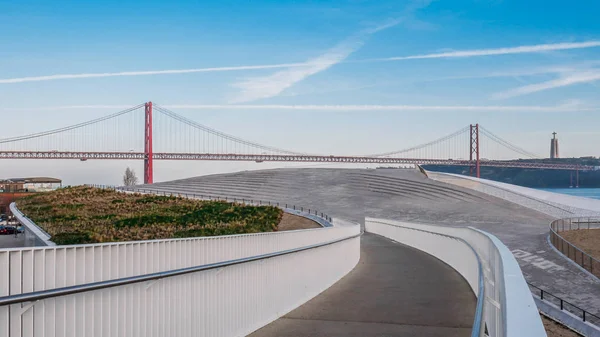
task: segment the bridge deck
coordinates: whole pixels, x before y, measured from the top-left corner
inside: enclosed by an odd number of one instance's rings
[[[470,336],[476,303],[476,299],[468,284],[459,274],[446,264],[427,254],[376,235],[365,233],[361,240],[361,259],[356,268],[340,281],[307,303],[251,335],[255,337],[282,336]]]

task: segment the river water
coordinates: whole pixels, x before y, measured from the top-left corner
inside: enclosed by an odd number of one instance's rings
[[[564,194],[595,199],[600,199],[600,188],[543,188],[542,190],[551,192]]]

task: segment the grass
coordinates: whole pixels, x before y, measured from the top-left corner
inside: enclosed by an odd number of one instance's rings
[[[269,206],[249,206],[218,201],[202,201],[176,197],[129,194],[89,187],[80,186],[59,189],[51,192],[41,193],[16,200],[18,208],[51,236],[51,240],[59,245],[175,238],[266,232],[276,231],[283,214],[281,209]]]

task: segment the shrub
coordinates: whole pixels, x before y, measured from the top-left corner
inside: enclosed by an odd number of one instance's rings
[[[169,196],[142,195],[137,193],[127,194],[114,191],[79,186],[59,189],[51,192],[40,193],[17,200],[18,207],[29,217],[52,236],[52,240],[58,244],[73,244],[103,242],[157,239],[181,237],[220,235],[265,232],[276,230],[282,215],[282,210],[269,206],[247,206],[219,201],[205,201]]]

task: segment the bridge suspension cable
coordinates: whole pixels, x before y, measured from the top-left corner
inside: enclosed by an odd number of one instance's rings
[[[503,146],[508,149],[525,156],[530,159],[540,159],[541,157],[520,147],[513,144],[501,138],[493,133],[482,126],[479,126],[481,133],[489,139]]]
[[[186,126],[215,137],[214,139],[205,138],[205,135],[201,135],[202,141],[210,143],[211,141],[221,152],[232,153],[231,150],[245,150],[246,153],[252,148],[261,151],[267,151],[271,153],[297,155],[302,155],[306,153],[295,152],[275,147],[264,145],[239,138],[214,129],[201,124],[180,115],[155,103],[154,109],[164,115],[181,123]],[[193,143],[197,143],[198,137],[197,135],[193,134],[188,130],[187,134],[188,138],[188,142],[194,139]],[[204,152],[211,152],[206,150],[211,150],[211,146],[203,146]],[[179,130],[185,136],[186,132],[183,130]],[[164,125],[157,125],[157,129]],[[194,148],[197,153],[199,149]],[[162,124],[159,119],[158,124]],[[172,126],[167,127],[172,128]]]
[[[371,157],[382,157],[395,156],[401,154],[403,154],[420,150],[440,144],[446,142],[459,136],[464,135],[469,131],[469,126],[457,130],[457,131],[430,142],[404,149],[382,153],[365,155]],[[467,152],[465,144],[465,148],[464,152]]]
[[[144,104],[142,104],[99,118],[69,126],[42,132],[21,136],[0,139],[0,143],[6,143],[24,140],[36,138],[60,133],[76,129],[95,124],[105,121],[127,114],[144,106]]]

